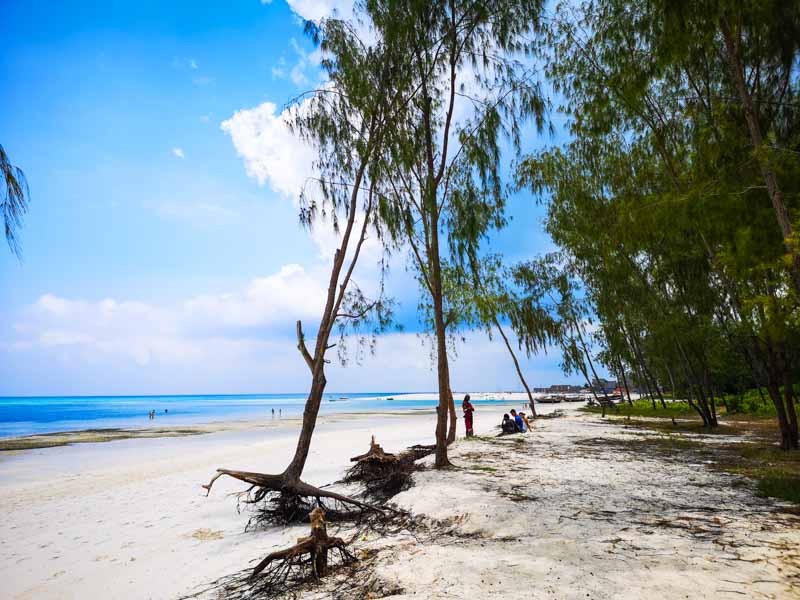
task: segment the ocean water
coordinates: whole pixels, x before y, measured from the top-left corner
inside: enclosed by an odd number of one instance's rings
[[[288,418],[302,416],[307,394],[255,394],[251,395],[106,396],[68,397],[0,397],[0,438],[43,433],[109,428],[171,427],[230,420]],[[433,408],[437,402],[435,393],[424,399],[404,399],[403,394],[381,393],[331,393],[324,396],[319,414]],[[152,409],[157,414],[153,421],[147,417]],[[474,402],[480,404],[494,402],[485,400]]]

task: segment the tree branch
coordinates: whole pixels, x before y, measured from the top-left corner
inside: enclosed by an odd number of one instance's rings
[[[304,359],[309,368],[313,373],[314,367],[314,361],[308,350],[306,345],[302,328],[301,320],[297,320],[296,327],[297,336],[298,342],[297,347]]]

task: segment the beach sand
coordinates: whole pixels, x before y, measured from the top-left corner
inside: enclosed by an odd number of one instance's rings
[[[0,597],[24,599],[109,598],[174,598],[192,591],[195,586],[240,569],[278,544],[288,543],[308,528],[298,527],[270,532],[244,533],[247,516],[236,512],[236,500],[227,494],[243,490],[242,483],[220,478],[208,499],[200,486],[208,481],[217,467],[280,472],[293,455],[299,420],[207,425],[214,433],[175,438],[135,439],[0,454],[0,581]],[[373,433],[387,449],[400,449],[419,442],[431,443],[435,424],[432,410],[396,414],[340,415],[320,418],[303,479],[321,485],[337,480],[349,464],[349,458],[366,450]]]
[[[444,533],[433,537],[405,535],[359,540],[357,550],[372,549],[378,552],[360,568],[372,570],[378,588],[394,591],[390,598],[788,598],[797,597],[800,583],[800,520],[775,501],[756,497],[751,482],[705,469],[704,465],[628,449],[615,442],[634,440],[653,433],[611,424],[594,415],[579,414],[574,404],[542,405],[542,412],[565,411],[567,417],[538,420],[530,435],[457,441],[450,451],[455,470],[418,472],[413,487],[394,498],[401,506],[423,516]],[[200,488],[219,466],[271,472],[282,470],[294,450],[298,421],[270,425],[241,425],[210,434],[178,438],[138,439],[29,451],[0,460],[0,578],[2,598],[176,598],[241,569],[307,532],[307,526],[244,533],[247,515],[237,514],[235,499],[225,494],[243,489],[240,483],[220,478],[208,499]],[[304,478],[319,485],[336,481],[348,465],[349,457],[365,451],[372,433],[388,452],[432,441],[433,411],[398,414],[329,417],[319,422]],[[502,412],[523,402],[514,395],[507,405],[476,413],[476,432],[487,434]],[[335,575],[306,596],[329,599],[341,581]]]

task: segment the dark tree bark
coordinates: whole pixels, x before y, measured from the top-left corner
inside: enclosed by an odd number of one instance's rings
[[[504,342],[507,349],[510,354],[518,376],[527,394],[529,400],[529,404],[533,417],[537,416],[534,400],[530,389],[523,374],[516,355],[497,317],[493,316],[494,323]]]
[[[720,29],[723,35],[725,49],[724,54],[733,82],[742,104],[749,134],[752,143],[756,150],[760,168],[787,251],[792,256],[791,279],[796,292],[800,294],[800,255],[793,239],[793,230],[782,190],[779,184],[776,173],[770,162],[769,158],[759,151],[763,143],[763,135],[754,103],[746,82],[740,49],[741,38],[739,32],[734,32],[726,15],[720,21]]]
[[[626,395],[629,405],[633,405],[627,380],[625,373],[624,364],[621,360],[618,359],[618,366],[624,386],[625,391]]]
[[[431,273],[435,331],[437,350],[437,367],[439,403],[437,409],[437,421],[435,433],[436,443],[435,468],[451,466],[447,454],[447,427],[450,393],[449,370],[446,343],[446,330],[444,320],[442,284],[438,237],[438,217],[430,227],[431,243],[431,252],[429,256],[430,272]]]
[[[449,391],[449,401],[448,412],[449,420],[448,427],[447,444],[449,445],[455,442],[457,430],[457,417],[453,395],[451,388]],[[449,373],[448,375],[448,382],[449,380]]]

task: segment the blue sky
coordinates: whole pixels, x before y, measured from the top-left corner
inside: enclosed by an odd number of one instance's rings
[[[303,35],[300,18],[326,15],[337,0],[235,1],[220,3],[134,1],[53,3],[31,0],[1,3],[0,26],[5,51],[0,54],[0,80],[5,82],[0,124],[0,141],[14,162],[25,170],[31,189],[31,209],[21,232],[23,262],[4,249],[0,254],[0,394],[217,393],[303,391],[307,377],[292,338],[295,318],[314,319],[316,292],[327,268],[325,231],[310,235],[300,228],[291,192],[298,176],[292,167],[303,160],[275,130],[279,111],[290,98],[319,79],[314,48]],[[401,302],[399,317],[406,331],[380,340],[377,355],[344,369],[332,364],[329,387],[334,390],[427,390],[436,387],[428,353],[417,335],[416,287],[397,259],[390,286]],[[512,366],[498,344],[475,332],[454,359],[455,389],[518,389]],[[542,212],[529,194],[519,194],[510,201],[511,225],[492,239],[491,248],[514,261],[550,248],[541,226]],[[535,385],[561,380],[555,356],[526,360],[526,369]],[[555,141],[530,135],[529,150]],[[271,150],[277,166],[262,157]]]

